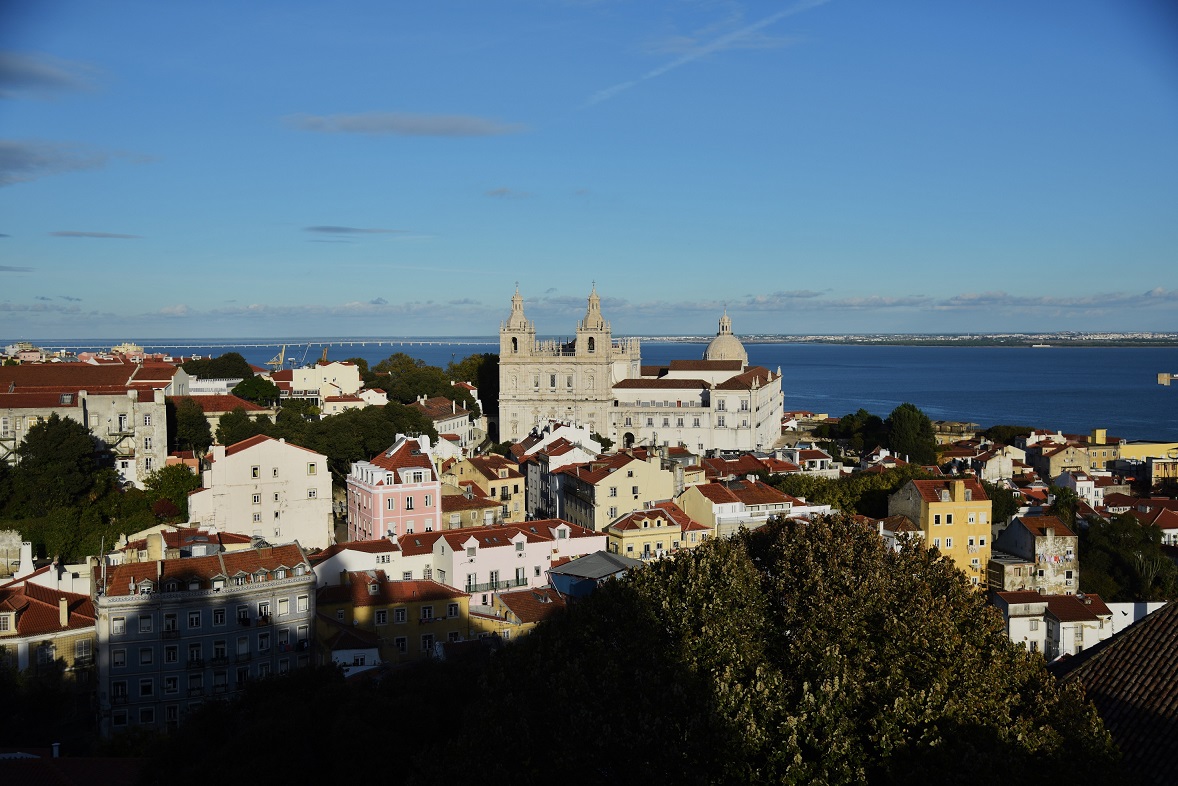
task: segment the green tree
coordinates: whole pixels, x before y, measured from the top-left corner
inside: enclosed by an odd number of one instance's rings
[[[468,356],[461,361],[448,365],[447,372],[451,380],[468,382],[478,389],[480,399],[487,405],[487,415],[498,415],[499,381],[499,355],[495,353],[482,353]]]
[[[279,389],[275,384],[258,376],[252,376],[242,380],[231,390],[232,394],[246,400],[261,406],[273,406],[279,401]]]
[[[1017,437],[1029,435],[1033,431],[1032,427],[1012,425],[996,425],[988,428],[980,433],[980,435],[996,443],[1004,445],[1012,445]]]
[[[190,397],[184,397],[177,399],[168,399],[169,433],[173,435],[175,450],[192,451],[199,456],[205,453],[213,441],[212,431],[202,407]]]
[[[1161,531],[1157,526],[1144,524],[1131,515],[1119,514],[1106,521],[1101,520],[1078,528],[1081,563],[1080,586],[1082,591],[1100,595],[1104,600],[1116,602],[1178,600],[1178,569],[1161,549]]]
[[[42,517],[54,509],[78,505],[89,498],[103,472],[99,463],[101,455],[104,464],[109,458],[109,452],[95,440],[86,427],[71,419],[64,419],[55,414],[28,429],[25,440],[16,450],[19,461],[11,474],[10,484],[12,495],[5,506],[6,515],[16,518]],[[114,473],[110,470],[104,470],[108,476]]]
[[[229,352],[214,358],[203,358],[199,360],[187,361],[181,365],[187,373],[207,379],[245,379],[254,375],[252,367],[239,352]]]
[[[148,497],[152,504],[162,501],[168,501],[176,510],[176,516],[186,521],[188,512],[188,495],[201,487],[201,477],[182,464],[175,464],[163,467],[147,476],[144,481]]]
[[[271,423],[268,417],[261,417],[253,418],[248,415],[243,407],[238,407],[230,412],[224,414],[218,419],[217,438],[218,444],[228,446],[256,435],[266,433]]]
[[[1007,522],[1017,513],[1020,506],[1018,497],[1013,491],[1002,486],[982,480],[982,485],[992,504],[992,510],[991,517],[994,522]]]
[[[931,421],[919,408],[909,403],[903,403],[894,409],[886,421],[888,432],[888,447],[892,454],[899,456],[912,463],[927,465],[936,462],[936,444]]]
[[[374,371],[383,375],[381,385],[388,395],[390,402],[410,404],[418,400],[418,396],[442,397],[455,401],[477,417],[480,413],[478,403],[467,388],[452,386],[451,379],[443,370],[429,365],[404,353],[396,353],[377,364]]]
[[[1054,498],[1048,509],[1052,515],[1056,516],[1064,523],[1070,527],[1075,527],[1078,507],[1081,500],[1073,489],[1051,485],[1048,491]]]

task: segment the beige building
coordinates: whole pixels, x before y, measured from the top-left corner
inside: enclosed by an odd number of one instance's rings
[[[203,488],[189,496],[189,518],[194,525],[213,526],[223,531],[258,536],[270,542],[297,542],[306,549],[325,548],[334,542],[331,479],[326,456],[261,434],[227,447],[215,444],[206,459],[207,467],[203,474]]]
[[[475,495],[483,495],[499,502],[499,523],[513,523],[523,521],[526,513],[525,498],[526,479],[520,471],[516,463],[497,454],[490,454],[485,456],[475,456],[452,464],[442,475],[442,480],[460,488],[472,483],[476,485]]]
[[[660,456],[653,452],[630,451],[602,457],[590,463],[564,466],[553,473],[558,485],[557,499],[562,508],[557,517],[601,533],[618,517],[657,502],[668,501],[674,496],[675,472],[669,463],[665,467]]]
[[[1010,524],[994,541],[991,559],[988,564],[989,588],[995,591],[1031,590],[1050,595],[1069,595],[1078,592],[1080,568],[1078,557],[1078,536],[1055,516],[1023,516],[1014,518]]]
[[[525,438],[537,424],[550,420],[578,422],[598,433],[608,428],[614,397],[612,386],[619,381],[638,377],[640,373],[640,345],[637,339],[613,340],[610,325],[601,314],[599,297],[594,289],[589,296],[586,314],[577,326],[575,339],[567,343],[553,340],[537,341],[535,324],[525,316],[522,297],[517,289],[513,297],[511,315],[500,327],[500,362],[499,436],[501,440],[516,442]]]
[[[943,480],[912,480],[889,497],[888,516],[905,515],[919,528],[927,546],[935,547],[965,572],[972,584],[984,589],[987,583],[987,568],[991,554],[991,517],[992,505],[980,483],[973,479],[947,479]]]

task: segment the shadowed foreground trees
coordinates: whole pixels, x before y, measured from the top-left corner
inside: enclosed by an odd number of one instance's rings
[[[1040,660],[1009,643],[998,616],[947,561],[915,546],[899,554],[885,550],[876,534],[841,516],[827,521],[777,524],[646,566],[572,607],[566,613],[478,664],[434,664],[390,675],[379,686],[300,687],[298,692],[260,686],[246,712],[202,710],[192,728],[154,753],[162,773],[196,737],[211,751],[259,740],[255,749],[278,765],[293,752],[326,767],[339,752],[323,740],[344,733],[358,759],[349,762],[350,774],[384,773],[395,782],[435,783],[464,781],[476,767],[480,779],[519,783],[861,783],[988,783],[1047,770],[1058,779],[1086,782],[1109,775],[1116,753],[1098,718],[1075,690],[1059,688]],[[205,782],[233,772],[214,757],[187,777]],[[397,740],[398,767],[380,761],[390,739]],[[299,716],[294,707],[318,708],[297,724],[278,721]],[[282,728],[280,744],[269,744],[275,722]],[[169,783],[182,782],[186,773],[171,770]]]

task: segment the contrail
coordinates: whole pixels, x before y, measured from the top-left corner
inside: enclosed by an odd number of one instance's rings
[[[712,53],[722,50],[739,39],[773,24],[784,18],[798,14],[829,2],[829,0],[804,0],[793,6],[740,29],[724,35],[664,65],[647,72],[637,79],[617,84],[593,94],[581,107],[586,108],[611,98],[647,80],[655,78]]]

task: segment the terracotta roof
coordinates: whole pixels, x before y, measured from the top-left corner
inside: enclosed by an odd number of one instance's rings
[[[987,501],[988,499],[982,486],[976,479],[955,480],[949,479],[944,480],[916,480],[910,481],[916,488],[924,500],[928,502],[940,502],[940,491],[943,489],[952,491],[952,483],[959,482],[964,483],[964,488],[971,492],[972,501]]]
[[[1102,616],[1111,616],[1112,612],[1098,595],[1092,594],[1087,594],[1082,597],[1078,595],[1050,595],[1040,596],[1048,602],[1048,612],[1062,622],[1087,621],[1096,621]]]
[[[389,553],[399,551],[399,546],[390,540],[383,538],[374,540],[356,541],[334,544],[309,558],[311,561],[317,564],[344,551],[356,551],[366,553]]]
[[[727,484],[729,490],[742,502],[748,506],[775,504],[783,504],[790,505],[799,501],[779,490],[760,481],[734,481]]]
[[[44,635],[63,630],[60,618],[60,600],[65,598],[67,605],[67,624],[64,629],[77,630],[95,626],[95,612],[90,596],[56,590],[37,584],[26,582],[20,586],[11,586],[0,590],[0,610],[17,612],[16,633],[21,637]]]
[[[1139,621],[1121,633],[1051,668],[1063,681],[1079,683],[1093,703],[1122,754],[1121,766],[1133,777],[1145,783],[1169,783],[1178,769],[1178,747],[1173,744],[1178,731],[1178,603],[1171,603]]]
[[[106,593],[109,597],[138,594],[136,588],[146,579],[155,585],[154,591],[159,592],[162,584],[170,579],[176,579],[185,591],[190,581],[198,581],[201,590],[209,590],[212,579],[220,577],[228,579],[238,575],[254,576],[261,570],[269,576],[278,568],[291,570],[300,564],[310,567],[297,543],[278,546],[267,546],[198,557],[188,557],[108,566],[106,570]],[[94,567],[96,581],[101,581],[101,566]]]
[[[748,368],[745,372],[716,385],[717,390],[749,390],[755,387],[763,386],[772,380],[775,376],[768,370],[760,366]]]
[[[662,510],[672,519],[679,524],[683,531],[698,530],[710,530],[714,528],[694,520],[675,503],[671,501],[664,501],[653,504],[653,507]]]
[[[723,484],[717,483],[709,483],[693,486],[697,491],[714,504],[736,503],[740,502],[739,498]]]
[[[673,371],[692,371],[696,370],[705,371],[741,371],[744,367],[740,360],[671,360],[669,367]]]
[[[671,517],[668,512],[657,508],[637,510],[624,515],[609,525],[608,529],[615,531],[628,531],[663,527],[681,529],[680,523]]]
[[[38,409],[76,407],[79,399],[75,393],[39,392],[15,392],[13,393],[0,393],[0,409]]]
[[[491,454],[483,456],[475,456],[468,459],[469,463],[488,480],[513,479],[520,479],[524,476],[520,472],[517,464],[498,454]],[[507,470],[506,478],[500,478],[500,470]]]
[[[418,410],[434,421],[452,419],[458,417],[468,417],[471,413],[462,406],[458,406],[450,399],[441,396],[428,398],[423,402],[412,402],[409,406]]]
[[[562,613],[566,606],[565,601],[555,589],[549,587],[499,593],[498,598],[523,624],[540,622]]]
[[[69,390],[90,390],[95,387],[127,387],[135,367],[121,364],[106,366],[97,366],[84,363],[54,363],[50,364],[23,364],[16,366],[0,366],[0,390],[31,391],[48,388],[61,388]]]
[[[231,394],[221,395],[199,395],[184,397],[198,404],[206,415],[231,412],[239,407],[248,413],[269,412],[266,408]],[[179,397],[168,397],[174,401],[179,401]]]
[[[1017,519],[1036,537],[1046,537],[1046,530],[1049,526],[1054,529],[1054,536],[1075,537],[1075,533],[1056,516],[1044,515],[1040,516],[1022,516]]]
[[[420,444],[416,439],[406,438],[370,460],[371,463],[383,469],[393,471],[410,467],[417,467],[430,470],[429,480],[437,480],[433,465],[427,453],[421,450]]]
[[[346,603],[356,607],[448,600],[469,597],[467,593],[432,580],[389,580],[383,570],[369,571],[348,572],[349,584],[324,586],[317,591],[317,603],[324,604]]]
[[[698,379],[646,378],[621,380],[613,385],[613,389],[707,389],[711,386],[706,381]]]
[[[441,499],[441,509],[443,514],[473,510],[482,510],[499,507],[500,503],[492,499],[476,496],[468,497],[464,494],[442,494]]]

